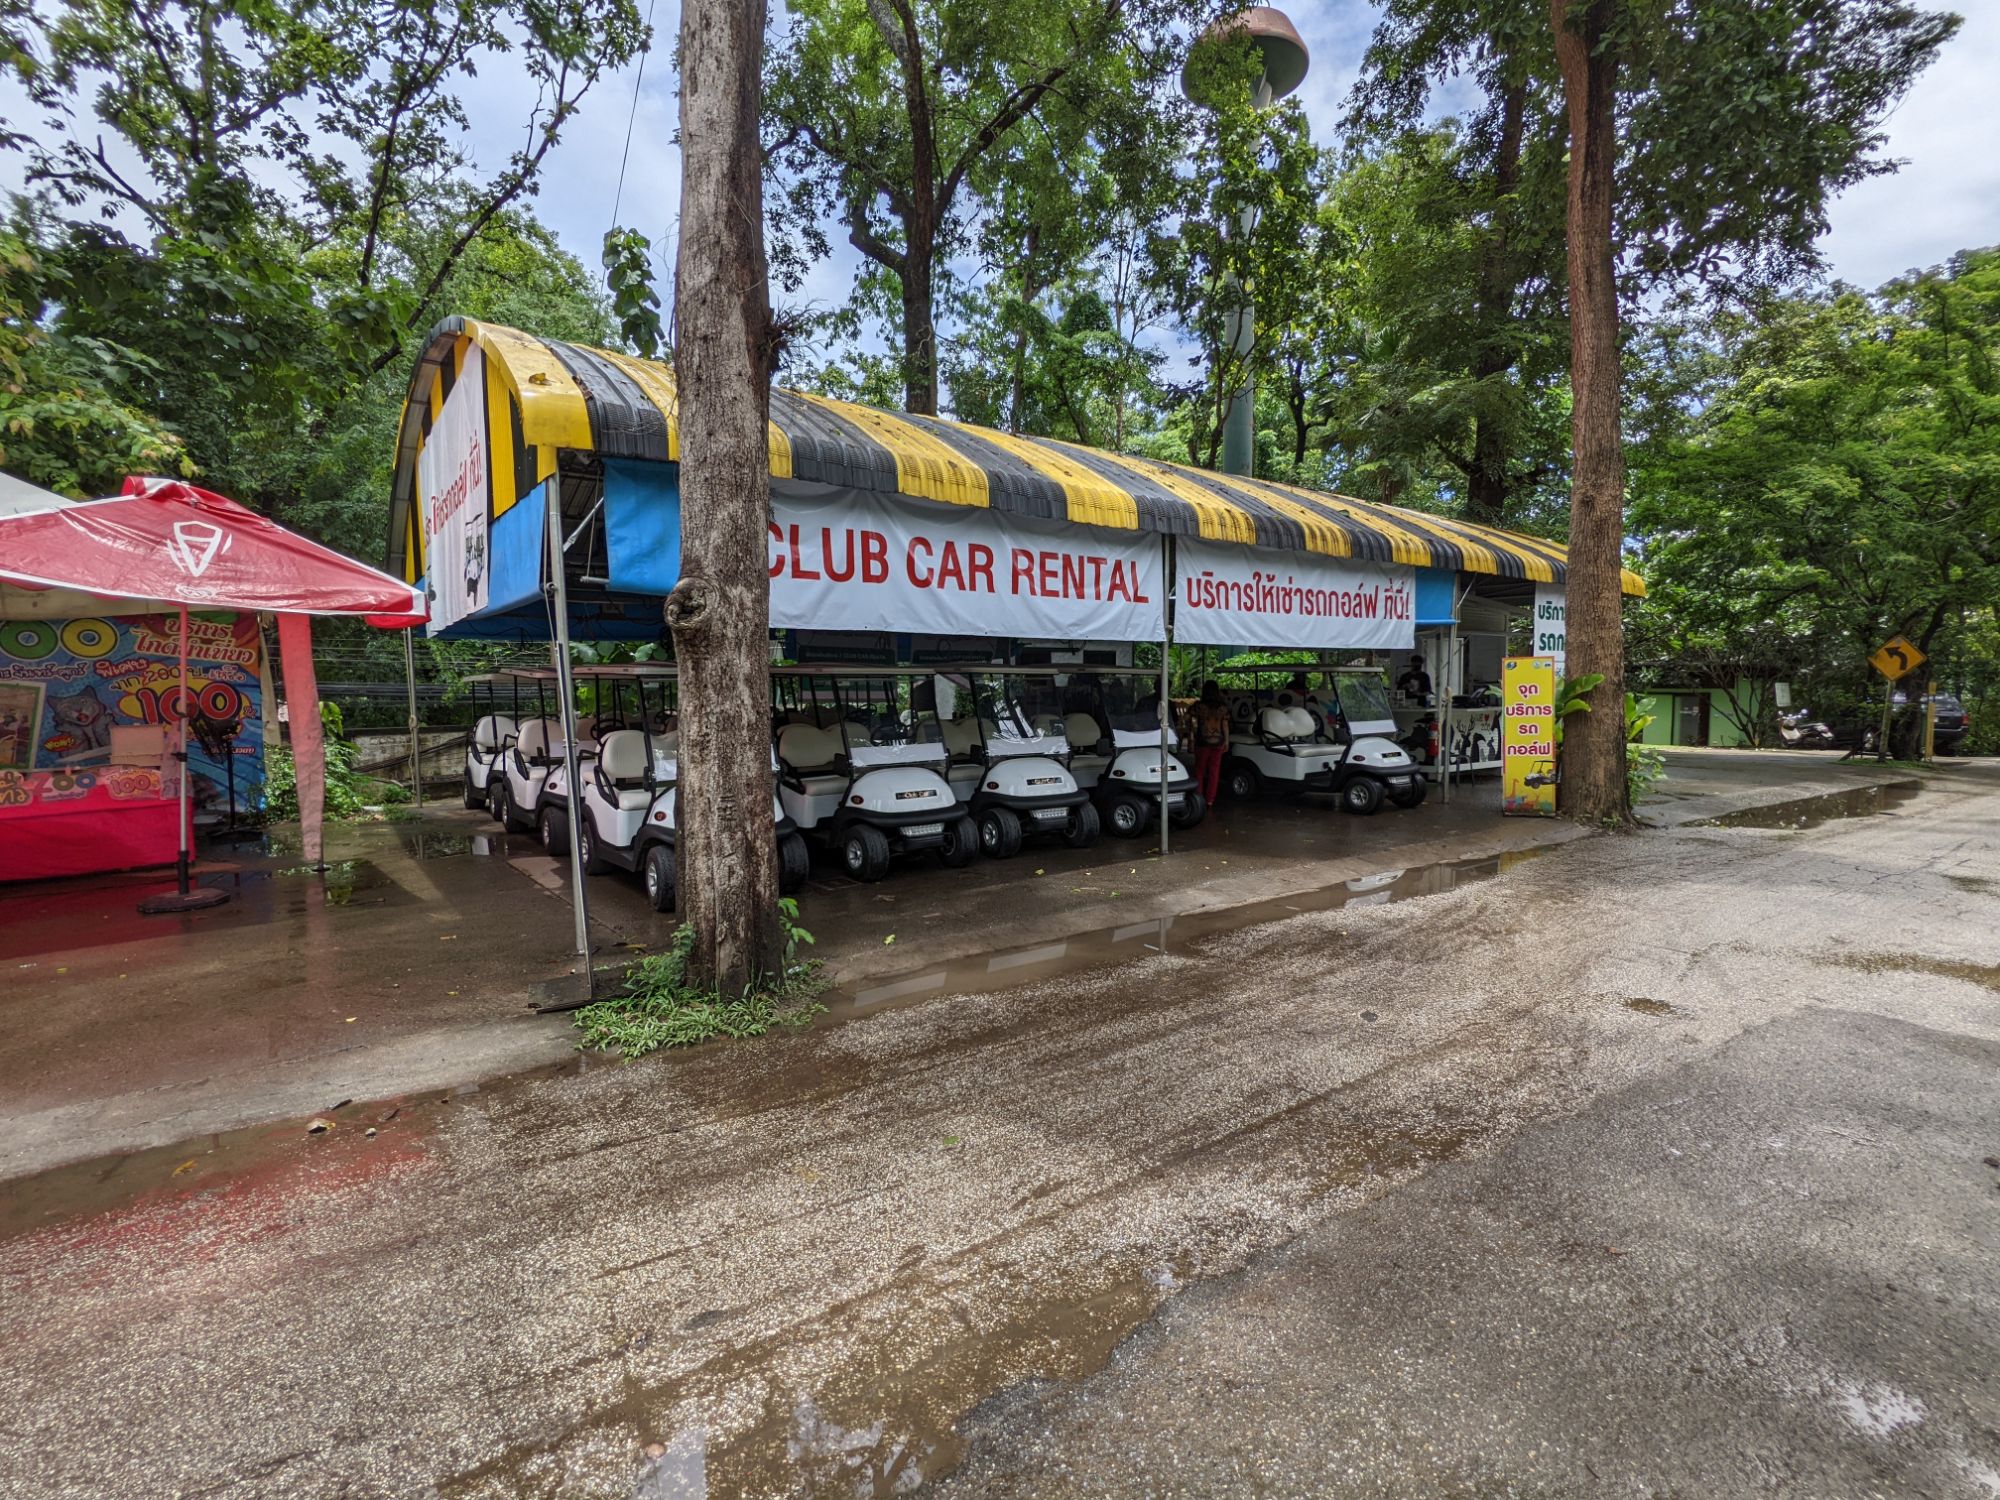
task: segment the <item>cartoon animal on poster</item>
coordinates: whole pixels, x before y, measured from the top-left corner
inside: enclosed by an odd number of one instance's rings
[[[66,761],[86,758],[101,751],[108,752],[111,742],[111,729],[115,719],[113,706],[103,698],[95,684],[85,683],[66,690],[51,690],[46,703],[53,729],[44,746]]]

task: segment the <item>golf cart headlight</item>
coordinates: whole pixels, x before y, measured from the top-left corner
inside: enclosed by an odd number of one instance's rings
[[[861,805],[865,799],[861,795],[855,794],[850,797],[850,803],[853,805]]]

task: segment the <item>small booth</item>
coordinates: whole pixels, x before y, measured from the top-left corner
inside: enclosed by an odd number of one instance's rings
[[[0,881],[180,864],[184,897],[194,822],[230,818],[256,806],[262,778],[263,714],[269,696],[262,616],[276,614],[292,696],[312,722],[297,725],[307,858],[318,860],[317,715],[307,616],[357,613],[385,626],[420,623],[422,606],[409,587],[313,543],[218,495],[175,481],[131,478],[120,497],[74,503],[45,492],[0,494]]]

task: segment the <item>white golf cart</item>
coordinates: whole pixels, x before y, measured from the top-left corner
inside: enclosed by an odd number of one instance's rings
[[[476,718],[467,735],[462,780],[463,803],[466,808],[492,811],[503,759],[516,738],[519,715],[519,681],[509,672],[495,672],[465,679]]]
[[[781,806],[808,840],[836,852],[842,868],[854,879],[872,882],[884,877],[894,856],[936,850],[947,866],[964,866],[978,853],[979,835],[974,819],[964,812],[945,775],[950,761],[933,712],[929,714],[930,738],[920,738],[913,726],[925,715],[912,712],[912,674],[877,668],[796,667],[773,669],[774,729]]]
[[[1221,777],[1230,797],[1247,799],[1266,791],[1333,794],[1345,811],[1361,816],[1376,812],[1386,798],[1407,809],[1423,802],[1428,786],[1406,751],[1396,742],[1394,718],[1386,685],[1378,669],[1329,667],[1308,663],[1214,668],[1215,676],[1225,680],[1233,727]]]
[[[928,678],[928,693],[949,758],[946,776],[957,799],[978,822],[981,852],[991,859],[1016,855],[1027,837],[1058,837],[1071,848],[1090,848],[1100,835],[1100,816],[1087,791],[1080,787],[1067,765],[1071,744],[1060,728],[1038,729],[1032,710],[1036,687],[1050,679],[1047,670],[974,666],[937,668]]]
[[[580,695],[594,710],[595,752],[588,762],[580,761],[579,858],[586,874],[642,871],[649,902],[656,911],[672,910],[676,899],[676,815],[678,783],[677,676],[672,666],[648,664],[604,664],[573,668]],[[810,871],[806,844],[773,795],[781,893],[792,894],[802,887]],[[567,834],[567,804],[559,789],[549,790],[543,817]]]
[[[495,677],[512,679],[516,702],[522,704],[512,742],[500,753],[497,776],[489,776],[492,816],[511,832],[529,832],[537,829],[547,783],[564,758],[563,722],[559,710],[560,683],[553,667],[512,669]],[[531,687],[534,695],[533,712],[528,714],[524,701]]]
[[[1145,834],[1160,809],[1162,769],[1157,676],[1151,673],[1096,667],[1025,669],[1030,683],[1046,683],[1034,696],[1034,723],[1045,730],[1063,734],[1071,747],[1067,765],[1079,786],[1090,793],[1105,826],[1122,838]],[[1170,753],[1164,758],[1168,814],[1175,828],[1190,828],[1202,822],[1208,809],[1206,800],[1183,763]],[[1170,748],[1178,744],[1171,728],[1166,736]]]

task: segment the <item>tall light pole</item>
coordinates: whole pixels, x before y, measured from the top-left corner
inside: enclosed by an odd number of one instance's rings
[[[1252,7],[1216,22],[1195,42],[1183,73],[1183,92],[1196,103],[1206,103],[1200,53],[1212,44],[1248,41],[1258,50],[1262,69],[1253,90],[1253,106],[1262,111],[1293,92],[1307,75],[1308,51],[1288,17],[1273,7]],[[1240,374],[1240,381],[1227,397],[1220,464],[1223,472],[1248,476],[1253,471],[1255,384],[1243,366],[1255,343],[1253,288],[1232,281],[1225,294],[1233,298],[1225,316],[1225,337]],[[1255,223],[1255,208],[1247,205],[1236,229],[1247,238]]]

